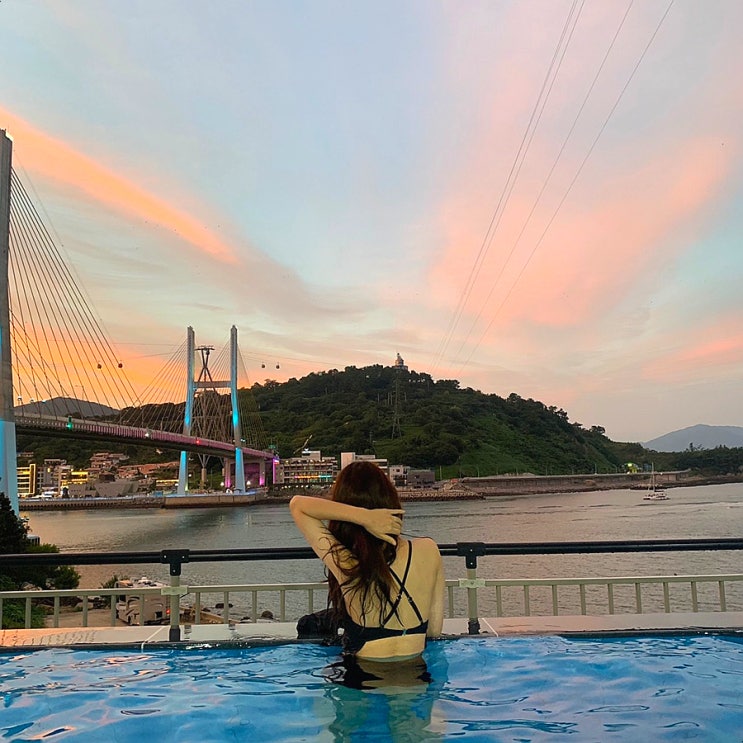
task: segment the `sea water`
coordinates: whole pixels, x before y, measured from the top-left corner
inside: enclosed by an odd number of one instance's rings
[[[524,496],[501,496],[483,500],[405,503],[404,533],[410,536],[428,535],[441,544],[461,541],[504,542],[575,541],[674,538],[712,538],[739,537],[743,530],[743,483],[732,484],[668,489],[669,502],[646,502],[639,491],[619,490]],[[293,522],[286,503],[245,507],[194,509],[141,509],[28,512],[32,531],[44,541],[56,544],[63,551],[158,551],[165,548],[209,549],[295,547],[306,545]],[[550,577],[579,568],[597,575],[673,572],[685,565],[687,572],[703,572],[717,568],[737,572],[738,555],[718,553],[659,553],[652,555],[599,555],[515,556],[481,559],[482,565],[497,564],[498,577]],[[276,561],[253,563],[200,563],[183,566],[192,583],[219,583],[317,580],[323,578],[319,561],[291,562]],[[85,587],[98,587],[98,581],[108,579],[115,567],[80,566],[84,577],[91,576]],[[167,566],[157,565],[140,569],[153,577],[167,579]],[[461,567],[462,558],[446,558],[448,565]],[[140,568],[125,566],[129,572]]]

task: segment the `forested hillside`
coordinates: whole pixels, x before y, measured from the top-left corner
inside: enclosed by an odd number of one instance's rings
[[[601,427],[584,428],[579,422],[571,422],[566,411],[511,393],[507,398],[461,387],[456,380],[434,380],[428,374],[377,365],[315,373],[283,383],[269,380],[240,391],[240,409],[256,411],[242,421],[246,445],[262,449],[273,447],[282,459],[298,455],[305,447],[336,457],[346,450],[386,458],[390,463],[433,469],[443,478],[529,472],[535,474],[610,473],[623,471],[625,464],[632,461],[641,468],[666,470],[690,468],[708,475],[736,474],[743,471],[743,449],[721,447],[672,453],[650,451],[638,443],[620,443],[609,440]],[[19,451],[33,451],[37,464],[45,457],[63,457],[77,466],[87,466],[91,454],[102,446],[88,441],[19,436]],[[182,430],[184,404],[169,404],[122,412],[111,419],[141,426],[160,425],[167,419],[170,430]],[[130,463],[168,461],[177,458],[177,452],[124,445],[121,449],[130,456]],[[226,426],[230,419],[229,397],[221,399]],[[212,461],[216,472],[220,462]]]
[[[616,472],[628,461],[642,460],[644,451],[639,444],[617,444],[607,439],[602,428],[585,429],[578,423],[570,421],[565,411],[513,394],[505,398],[467,388],[462,390],[456,380],[434,380],[427,374],[378,365],[312,374],[280,384],[269,380],[250,389],[271,445],[276,447],[281,457],[296,455],[304,446],[322,451],[323,455],[338,455],[343,451],[373,453],[394,463],[434,469],[444,477],[531,472],[536,474]]]

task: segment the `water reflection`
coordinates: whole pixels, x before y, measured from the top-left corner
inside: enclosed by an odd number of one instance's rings
[[[329,683],[323,694],[333,705],[335,717],[328,727],[335,741],[346,743],[356,740],[380,739],[400,742],[444,739],[445,721],[441,714],[436,715],[436,704],[448,675],[448,669],[444,653],[427,650],[429,664],[422,658],[399,662],[376,662],[353,659],[344,659],[331,664],[322,671]]]

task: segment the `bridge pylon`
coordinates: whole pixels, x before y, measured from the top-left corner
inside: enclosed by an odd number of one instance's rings
[[[8,269],[9,261],[10,196],[12,157],[12,140],[4,129],[0,129],[0,490],[6,493],[16,514],[19,510],[17,476],[17,458],[12,367]]]
[[[187,392],[184,416],[183,434],[191,436],[194,423],[194,411],[197,390],[208,390],[215,391],[219,388],[230,388],[232,434],[235,450],[235,471],[234,492],[245,492],[246,488],[241,424],[237,393],[238,357],[237,328],[232,326],[230,334],[230,379],[226,381],[213,380],[208,364],[210,352],[214,349],[208,345],[196,348],[193,328],[189,326],[187,330]],[[188,493],[188,452],[181,450],[179,468],[178,494]],[[197,377],[195,375],[195,366],[196,350],[201,354],[201,368]],[[225,485],[229,484],[229,463],[225,461]],[[202,461],[202,486],[205,479],[205,471],[206,457]]]

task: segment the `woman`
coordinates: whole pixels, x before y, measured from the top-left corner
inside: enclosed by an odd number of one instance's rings
[[[295,496],[290,503],[292,517],[312,548],[327,567],[330,599],[342,622],[344,653],[360,659],[375,661],[399,661],[415,658],[422,653],[427,637],[438,636],[442,631],[444,576],[441,558],[436,544],[429,538],[404,539],[401,535],[403,512],[396,489],[379,467],[369,461],[357,461],[346,466],[339,474],[333,487],[330,500],[308,496]]]

